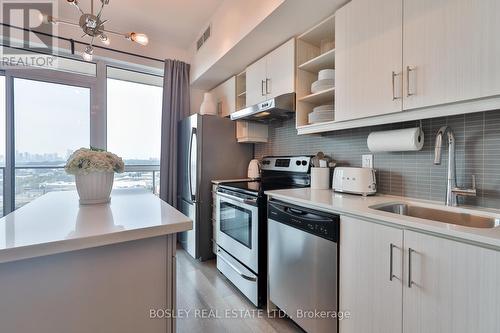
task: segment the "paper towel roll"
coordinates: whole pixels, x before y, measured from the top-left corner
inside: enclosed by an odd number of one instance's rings
[[[375,132],[370,133],[367,140],[368,149],[372,152],[384,152],[407,151],[417,151],[422,149],[424,142],[424,132],[418,127],[414,128],[395,130]]]

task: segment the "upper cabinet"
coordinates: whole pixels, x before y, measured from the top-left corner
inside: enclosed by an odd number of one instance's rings
[[[500,0],[352,0],[335,13],[335,120],[313,126],[301,126],[305,121],[307,114],[301,114],[297,124],[298,134],[306,134],[444,116],[500,109],[500,45],[498,41],[500,34]]]
[[[236,87],[236,79],[234,76],[224,82],[210,91],[212,95],[217,106],[217,114],[222,117],[227,117],[236,110],[236,101],[235,97]]]
[[[287,42],[272,52],[267,55],[267,72],[266,93],[268,99],[274,97],[284,94],[295,92],[295,39],[292,39]]]
[[[404,110],[493,96],[500,94],[500,21],[498,17],[500,10],[500,0],[404,0],[403,49],[405,80]]]
[[[336,20],[336,83],[335,106],[335,121],[342,121],[402,111],[401,83],[402,59],[402,19],[403,5],[401,0],[354,0],[338,10],[335,16]]]
[[[295,91],[295,39],[292,39],[246,68],[246,106],[250,106],[264,101],[271,98],[287,93],[291,93]]]
[[[250,106],[266,100],[266,82],[267,74],[266,67],[267,59],[264,57],[247,67],[246,72],[246,106]]]

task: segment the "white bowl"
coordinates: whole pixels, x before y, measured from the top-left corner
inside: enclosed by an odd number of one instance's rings
[[[332,79],[327,79],[325,80],[319,80],[312,83],[311,87],[311,91],[313,94],[321,91],[329,89],[334,87],[334,80]]]
[[[334,105],[332,104],[326,104],[328,105],[323,105],[317,106],[313,108],[313,112],[328,111],[333,111],[334,109]]]
[[[318,115],[314,113],[310,113],[308,116],[308,120],[310,124],[316,123],[329,121],[333,121],[334,119],[334,114],[332,111],[330,114],[326,115]]]
[[[318,74],[318,80],[334,80],[335,76],[335,70],[333,69],[322,69],[324,70],[320,70]]]

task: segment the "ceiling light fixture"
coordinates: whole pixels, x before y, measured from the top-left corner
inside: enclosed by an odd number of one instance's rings
[[[93,57],[94,48],[90,45],[88,45],[85,49],[83,53],[82,54],[82,58],[87,61],[91,61]]]
[[[78,0],[65,0],[70,4],[77,8],[81,15],[78,23],[68,21],[44,14],[42,18],[43,23],[50,24],[63,24],[80,27],[83,31],[82,37],[89,36],[91,39],[89,45],[87,46],[82,54],[82,58],[87,61],[91,61],[93,56],[94,49],[93,46],[95,37],[97,38],[106,46],[110,46],[110,41],[109,34],[117,35],[123,37],[128,40],[132,41],[144,46],[148,44],[149,40],[146,34],[133,32],[124,33],[105,29],[104,24],[107,20],[102,20],[102,14],[104,6],[108,5],[110,0],[100,0],[101,5],[97,13],[94,13],[94,0],[90,0],[91,9],[89,13],[85,13],[81,8]]]

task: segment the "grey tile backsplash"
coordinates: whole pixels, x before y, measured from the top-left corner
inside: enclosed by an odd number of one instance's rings
[[[424,148],[420,151],[414,152],[374,153],[374,166],[377,171],[379,193],[433,200],[444,201],[446,182],[448,149],[443,147],[443,162],[440,166],[433,165],[434,143],[434,136],[440,126],[447,124],[452,127],[456,137],[457,186],[471,187],[471,174],[476,174],[478,193],[477,198],[461,198],[462,203],[485,207],[500,208],[500,110],[423,120],[422,124],[425,135]],[[319,151],[331,156],[342,166],[361,166],[361,154],[370,154],[366,141],[368,134],[373,131],[405,128],[419,126],[419,122],[409,122],[345,130],[317,135],[296,135],[295,119],[283,123],[271,125],[269,129],[269,143],[255,145],[255,156],[259,158],[268,155],[281,155],[314,154]]]

